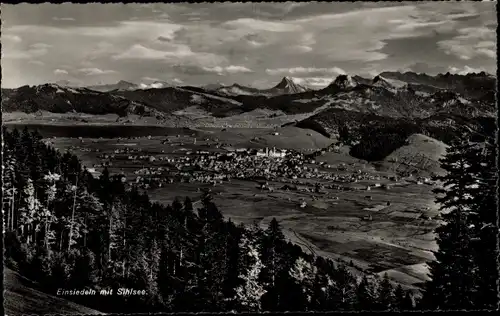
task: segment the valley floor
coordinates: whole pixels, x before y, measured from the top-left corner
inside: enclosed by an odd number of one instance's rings
[[[342,184],[350,190],[325,189],[322,194],[298,190],[288,191],[280,189],[286,184],[278,178],[268,184],[277,189],[273,192],[262,191],[256,181],[236,179],[216,185],[197,183],[172,183],[148,192],[152,200],[170,204],[176,196],[183,197],[190,196],[195,202],[201,196],[199,188],[210,188],[216,204],[225,216],[236,222],[266,226],[273,217],[278,220],[288,238],[302,246],[304,250],[343,261],[360,274],[367,272],[381,275],[387,272],[392,280],[416,291],[422,282],[428,279],[426,262],[433,260],[432,250],[436,250],[433,231],[438,222],[436,218],[438,212],[431,185],[418,183],[412,179],[388,180],[396,174],[392,170],[379,171],[370,163],[353,158],[346,151],[317,157],[318,162],[323,159],[334,167],[331,172],[348,176],[360,173],[367,174],[369,179]],[[161,156],[182,156],[182,150],[193,150],[202,148],[209,151],[220,151],[224,148],[216,149],[214,138],[233,147],[262,148],[266,146],[280,148],[298,148],[307,153],[327,146],[334,141],[312,131],[291,127],[278,129],[229,129],[225,131],[217,129],[166,130],[164,136],[121,137],[102,139],[84,137],[52,137],[45,139],[61,151],[68,150],[77,155],[89,169],[103,162],[99,156],[114,153],[117,149],[134,148],[142,155]],[[159,167],[164,162],[132,161],[115,161],[109,168],[111,173],[124,173],[129,181],[134,181],[137,176],[134,172],[145,167]],[[390,191],[376,185],[391,184]],[[305,182],[314,182],[314,179],[296,179]],[[276,130],[280,136],[272,136]],[[303,200],[308,205],[301,207]],[[372,189],[366,192],[369,185]],[[64,136],[64,128],[60,133]],[[341,165],[345,168],[336,168]]]

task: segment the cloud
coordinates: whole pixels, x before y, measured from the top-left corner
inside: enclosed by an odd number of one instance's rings
[[[304,78],[293,78],[296,83],[301,85],[310,87],[314,89],[318,89],[323,88],[327,86],[333,81],[331,77],[306,77]]]
[[[496,45],[494,41],[479,41],[475,46],[475,48],[494,48]]]
[[[169,35],[167,36],[160,36],[156,39],[158,39],[158,41],[165,42],[169,42],[173,40],[173,35]]]
[[[226,62],[226,58],[215,54],[202,52],[193,52],[189,46],[181,44],[171,44],[167,47],[163,47],[167,50],[162,50],[146,47],[140,44],[134,44],[133,46],[121,53],[112,56],[112,59],[117,60],[157,60],[169,64],[186,64],[197,65],[207,67],[213,67],[221,63]]]
[[[68,75],[68,72],[66,70],[60,69],[55,69],[54,72],[54,74],[59,75]]]
[[[183,27],[181,25],[165,21],[114,21],[110,24],[102,26],[80,26],[60,27],[45,25],[14,25],[7,28],[11,32],[29,34],[35,34],[39,36],[47,36],[51,37],[58,36],[65,36],[71,39],[84,37],[99,38],[104,38],[114,42],[119,41],[143,41],[149,39],[155,39],[161,36],[169,38],[176,31]]]
[[[43,56],[47,54],[49,49],[45,48],[30,48],[26,50],[14,49],[2,49],[2,58],[9,59],[17,60],[30,59],[38,58]]]
[[[75,18],[69,17],[53,17],[53,20],[60,21],[75,21]]]
[[[345,74],[346,72],[342,69],[338,67],[326,68],[321,68],[307,67],[309,68],[301,67],[295,67],[291,68],[282,68],[270,69],[266,69],[266,73],[272,75],[287,75],[285,74],[294,75],[300,75],[321,74]]]
[[[36,44],[32,44],[31,43],[30,48],[35,49],[45,49],[50,48],[53,46],[45,43],[34,43]]]
[[[476,68],[470,67],[466,65],[467,66],[465,66],[461,68],[454,67],[450,67],[449,66],[448,71],[453,74],[465,75],[469,73],[479,73],[486,70],[480,68]]]
[[[481,48],[476,50],[477,53],[488,57],[494,59],[496,56],[496,52],[494,50],[485,48]]]
[[[459,35],[456,36],[449,40],[442,40],[437,43],[438,47],[443,50],[446,55],[454,55],[463,60],[469,60],[475,57],[485,56],[493,59],[496,57],[496,53],[491,49],[495,46],[494,42],[496,38],[495,30],[487,27],[466,27],[458,30]]]
[[[305,3],[163,4],[141,7],[135,4],[116,6],[93,4],[83,7],[71,3],[65,7],[49,4],[6,7],[2,12],[2,32],[3,56],[2,66],[8,68],[9,75],[3,78],[15,83],[54,80],[52,70],[60,67],[88,82],[96,78],[76,69],[95,69],[87,72],[99,75],[109,69],[120,70],[120,75],[105,77],[109,80],[125,79],[140,82],[142,77],[165,78],[166,73],[191,85],[209,83],[220,80],[248,84],[273,75],[286,75],[308,79],[311,85],[324,84],[341,72],[335,67],[353,74],[373,65],[370,70],[382,71],[405,67],[420,60],[445,73],[448,66],[494,69],[496,48],[494,3],[423,3],[402,2],[398,3]],[[63,22],[65,17],[75,17],[79,23]],[[44,63],[47,67],[37,67],[30,60]],[[162,13],[166,19],[160,19]]]
[[[157,78],[147,77],[143,77],[140,79],[148,81],[159,81],[161,80]]]
[[[46,64],[41,61],[35,60],[31,60],[27,63],[40,66],[42,66]]]
[[[125,51],[119,54],[112,56],[112,58],[117,60],[122,59],[153,59],[160,60],[165,59],[168,52],[158,50],[154,49],[148,48],[140,44],[135,44]]]
[[[78,72],[82,73],[88,76],[95,75],[100,75],[113,74],[117,72],[113,70],[102,70],[98,68],[80,68],[82,69],[78,69]]]
[[[216,73],[221,75],[225,73],[233,74],[238,73],[249,73],[253,72],[253,71],[243,66],[229,65],[231,66],[223,67],[218,66],[214,67],[202,67],[202,69],[208,72],[211,72]]]
[[[16,35],[6,34],[2,34],[1,37],[2,42],[4,41],[8,41],[16,43],[18,43],[22,42],[22,38]]]
[[[302,28],[298,25],[294,25],[293,23],[281,22],[274,22],[249,18],[240,18],[240,19],[229,21],[222,24],[222,26],[231,29],[243,29],[257,31],[280,32],[287,32],[300,31]]]
[[[299,53],[307,53],[313,51],[313,48],[309,46],[303,45],[296,45],[291,47],[292,49]]]

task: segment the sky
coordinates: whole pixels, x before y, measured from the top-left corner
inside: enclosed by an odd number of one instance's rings
[[[2,34],[2,87],[9,88],[53,82],[64,82],[76,85],[92,85],[116,82],[120,80],[148,84],[159,81],[182,85],[231,84],[235,83],[260,88],[271,88],[285,76],[294,77],[296,81],[312,88],[325,86],[340,74],[359,75],[370,78],[383,71],[412,71],[434,75],[439,73],[496,72],[496,2],[306,2],[232,3],[86,4],[1,4]]]

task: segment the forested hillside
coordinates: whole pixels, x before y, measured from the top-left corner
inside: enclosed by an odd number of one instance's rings
[[[413,308],[414,298],[399,286],[395,289],[386,277],[381,280],[371,276],[358,279],[349,272],[348,268],[325,258],[309,255],[285,239],[278,223],[274,218],[266,229],[237,225],[222,216],[208,194],[199,209],[194,209],[189,199],[177,199],[167,206],[152,202],[135,188],[125,186],[120,175],[110,175],[106,169],[99,179],[94,179],[75,156],[69,153],[63,154],[44,144],[39,134],[26,130],[9,132],[4,128],[4,192],[6,262],[7,266],[36,281],[52,294],[59,288],[72,289],[117,289],[123,287],[146,291],[146,295],[132,296],[72,296],[68,298],[87,306],[105,312],[239,311],[409,310]]]

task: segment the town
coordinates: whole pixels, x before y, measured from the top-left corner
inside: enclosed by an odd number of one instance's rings
[[[271,192],[278,190],[325,194],[324,190],[362,190],[369,191],[373,188],[390,190],[392,186],[401,184],[402,177],[388,174],[376,174],[359,169],[354,163],[347,164],[342,162],[332,165],[316,159],[327,151],[334,152],[338,150],[338,146],[333,145],[312,154],[307,154],[292,150],[272,148],[235,148],[216,139],[205,138],[201,141],[189,140],[175,142],[168,138],[161,141],[161,145],[150,150],[135,147],[136,143],[124,143],[122,138],[115,140],[124,147],[104,152],[96,146],[83,147],[84,139],[80,139],[80,145],[71,145],[68,149],[72,151],[94,152],[99,163],[93,163],[89,171],[97,175],[105,167],[111,168],[122,175],[123,182],[145,190],[161,188],[166,184],[179,183],[201,183],[216,186],[235,179],[258,182],[261,190]],[[411,174],[403,180],[420,185],[435,185],[428,177],[412,177]],[[172,149],[190,144],[205,148],[191,150],[186,148]],[[277,186],[269,185],[269,182],[277,182],[282,184]],[[362,182],[370,182],[362,186],[351,186]],[[91,140],[93,146],[101,140]],[[131,139],[140,141],[140,136]],[[147,140],[154,139],[148,135]],[[182,136],[176,135],[177,140]]]

